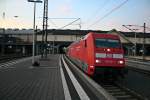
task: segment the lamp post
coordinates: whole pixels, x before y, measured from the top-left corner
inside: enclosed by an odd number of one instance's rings
[[[145,31],[146,25],[146,23],[144,23],[143,28],[144,28],[143,31],[143,46],[142,44],[143,53],[142,51],[143,61],[145,58],[145,37],[146,29]]]
[[[5,20],[4,22],[5,18],[5,12],[3,12],[3,23],[2,34],[2,38],[1,51],[1,55],[4,55],[5,53],[5,25],[4,24]]]
[[[42,3],[42,1],[38,0],[28,0],[28,2],[33,2],[34,4],[34,12],[33,25],[33,38],[32,51],[32,65],[35,66],[37,65],[37,62],[35,62],[35,22],[36,8],[36,3]]]
[[[134,29],[128,28],[132,26],[132,25],[122,25],[122,26],[135,33],[134,36],[135,39],[134,44],[134,48],[135,52],[134,50],[134,56],[136,56],[136,45],[137,43],[136,44],[137,40],[136,42],[137,38],[137,32],[136,31],[140,29]],[[130,26],[128,27],[126,26]]]
[[[134,54],[135,52],[134,56],[136,56],[137,46],[137,32],[136,31],[140,29],[133,29],[133,30],[135,33],[135,50]]]
[[[127,28],[129,27],[126,26],[132,27],[130,26],[138,27],[142,27],[143,29],[143,38],[142,51],[142,58],[144,61],[145,57],[145,38],[146,28],[149,29],[150,29],[149,27],[146,27],[146,23],[145,22],[143,26],[135,25],[122,25]],[[129,29],[129,30],[130,30],[131,29]]]

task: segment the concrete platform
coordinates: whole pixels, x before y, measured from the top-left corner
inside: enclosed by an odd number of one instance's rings
[[[136,68],[137,69],[144,70],[150,72],[150,57],[144,57],[147,59],[144,60],[143,61],[141,56],[135,56],[137,57],[132,57],[126,58],[126,65],[130,67]]]
[[[143,56],[128,56],[128,58],[132,58],[136,59],[143,60]],[[150,61],[150,56],[144,56],[144,60],[146,61]]]
[[[12,67],[2,68],[0,70],[0,100],[63,100],[65,99],[64,95],[64,91],[62,83],[60,70],[59,65],[59,55],[50,55],[48,60],[42,60],[38,62],[40,62],[40,66],[38,67],[32,67],[31,64],[31,59],[24,60],[23,62],[17,63],[13,65],[10,66]]]
[[[61,55],[50,55],[49,54],[48,59],[40,59],[37,57],[39,60],[40,66],[35,67],[31,66],[32,64],[32,58],[26,58],[9,62],[1,64],[0,67],[0,100],[116,100],[115,98],[110,95],[98,84],[73,65],[71,63],[64,61],[67,60],[65,56]]]

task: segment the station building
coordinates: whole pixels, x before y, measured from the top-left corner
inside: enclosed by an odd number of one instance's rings
[[[110,31],[106,31],[94,30],[96,31],[90,30],[60,30],[50,29],[48,30],[47,45],[47,49],[48,53],[61,53],[63,52],[63,48],[68,46],[72,42],[80,39],[89,32],[94,32],[110,34],[115,34],[119,35],[120,38],[124,48],[126,56],[127,55],[134,55],[135,53],[135,45],[136,47],[136,55],[142,55],[143,49],[143,45],[145,49],[145,55],[150,55],[150,52],[148,52],[150,49],[150,34],[148,33],[143,33],[125,32],[120,32],[114,29]],[[21,29],[23,30],[15,29],[0,29],[0,55],[13,54],[31,55],[32,51],[33,31],[34,33],[33,29]],[[37,31],[36,29],[35,39],[36,43],[35,47],[37,49],[35,50],[36,54],[40,54],[41,53],[42,39],[42,30],[38,29]]]

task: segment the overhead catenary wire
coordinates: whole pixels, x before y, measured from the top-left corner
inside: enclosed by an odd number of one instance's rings
[[[104,16],[100,18],[92,24],[90,25],[89,25],[88,29],[94,25],[95,25],[105,18],[111,14],[115,11],[119,9],[120,8],[130,0],[125,0],[125,1],[121,3],[121,4],[114,8],[109,12],[104,15]]]
[[[52,24],[53,25],[55,26],[53,27],[58,27],[50,18],[49,20]]]
[[[73,22],[71,22],[69,24],[65,25],[62,27],[57,29],[62,29],[70,25],[79,25],[80,28],[81,29],[81,18],[74,18],[73,16],[72,18],[53,18],[52,17],[47,19],[49,19],[49,21],[51,24],[54,25],[54,27],[56,27],[56,28],[59,27],[56,24],[53,20],[74,20]],[[72,24],[77,21],[80,20],[79,24]],[[38,18],[43,18],[43,17],[38,17]],[[52,20],[52,19],[54,19]]]
[[[62,17],[64,18],[52,17],[47,18],[50,19],[59,19],[57,20],[64,19],[78,19],[76,18],[68,18]],[[42,17],[37,17],[40,18],[44,18]]]
[[[106,0],[102,5],[102,6],[97,9],[96,10],[87,20],[88,21],[89,21],[94,18],[96,18],[98,13],[103,9],[104,9],[107,4],[110,4],[108,3],[112,0]]]
[[[72,19],[70,20],[75,19],[74,21],[58,29],[62,29],[68,26],[73,24],[75,22],[79,20],[80,20],[80,24],[76,24],[79,25],[81,28],[81,19],[79,18],[48,18],[51,19],[60,20],[65,19],[63,20],[68,20]],[[51,20],[51,23],[56,26],[56,24]]]
[[[60,28],[61,29],[63,29],[68,26],[73,24],[75,22],[81,19],[79,18],[66,25]]]

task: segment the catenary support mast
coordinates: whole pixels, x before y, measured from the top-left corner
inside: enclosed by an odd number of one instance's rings
[[[44,0],[44,5],[43,18],[43,26],[42,39],[42,55],[41,53],[42,58],[45,57],[43,58],[47,58],[47,38],[48,32],[47,34],[48,20],[48,0]]]

